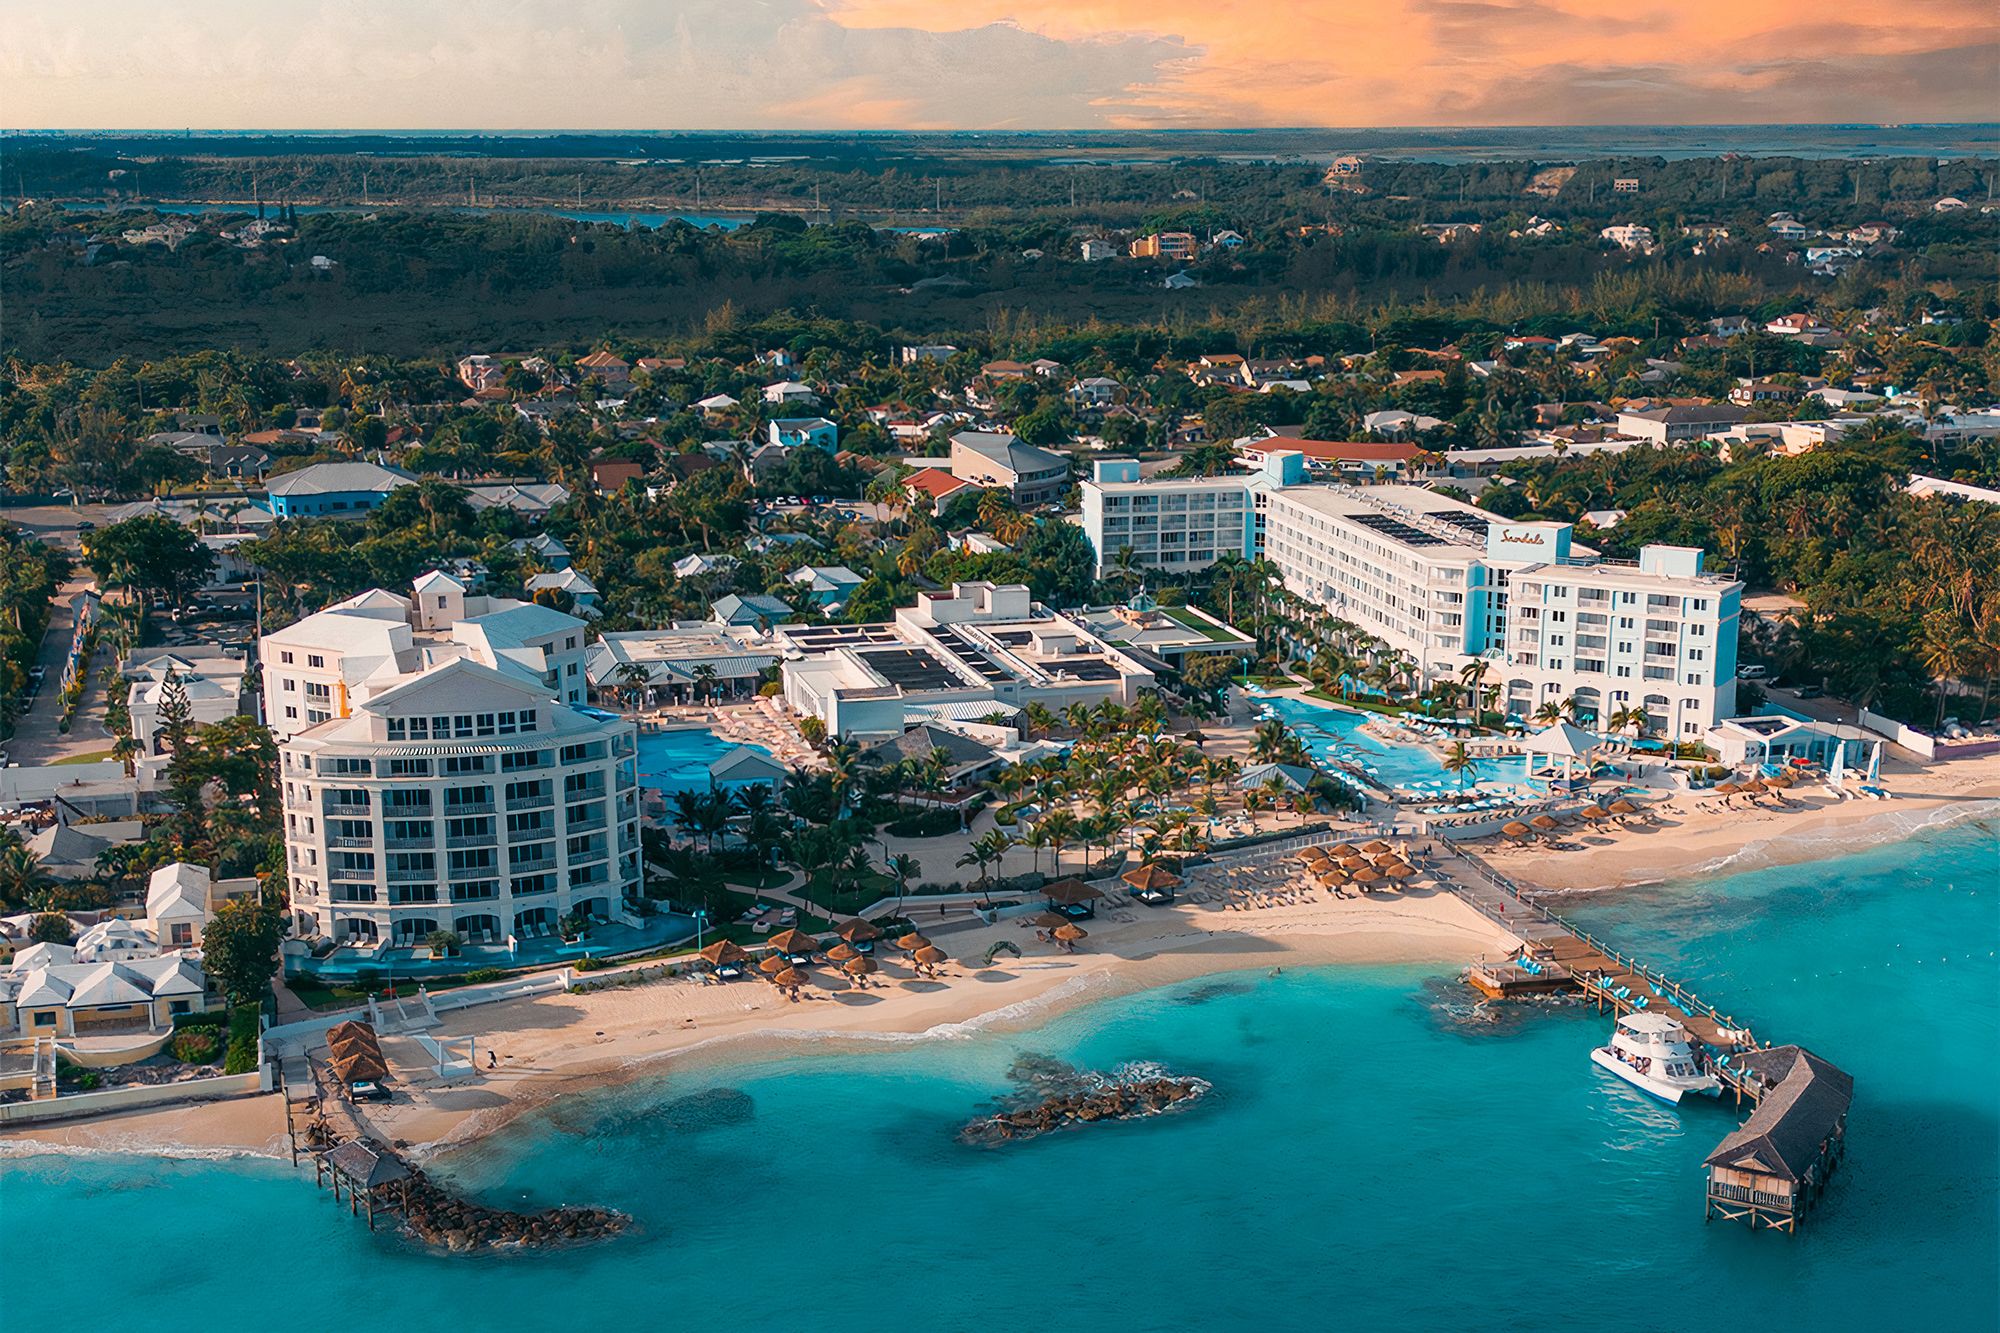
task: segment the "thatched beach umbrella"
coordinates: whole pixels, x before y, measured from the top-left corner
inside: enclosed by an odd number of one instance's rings
[[[1377,838],[1365,844],[1359,850],[1368,854],[1373,855],[1392,850],[1391,845]]]
[[[1136,890],[1162,890],[1178,887],[1182,882],[1180,877],[1159,863],[1148,863],[1123,874],[1121,879]]]
[[[908,952],[914,952],[929,946],[931,942],[920,933],[913,932],[900,938],[895,942],[898,947]]]
[[[826,952],[825,956],[831,961],[837,963],[844,963],[861,956],[851,945],[843,942],[834,946]]]
[[[858,955],[845,961],[842,965],[842,970],[850,976],[860,977],[872,974],[879,971],[879,965],[872,958]]]
[[[1593,803],[1583,808],[1580,813],[1584,818],[1594,821],[1598,821],[1608,817],[1609,813],[1604,807]]]
[[[1717,793],[1725,795],[1732,795],[1744,790],[1741,784],[1731,781],[1724,781],[1717,784],[1712,790]]]
[[[1630,801],[1623,798],[1619,798],[1613,802],[1609,808],[1609,813],[1616,815],[1626,815],[1640,813],[1640,808]]]
[[[1336,857],[1350,857],[1358,854],[1360,850],[1351,843],[1343,842],[1331,847],[1331,854]]]
[[[1404,857],[1394,852],[1388,852],[1376,856],[1373,860],[1373,865],[1377,868],[1383,868],[1404,863]]]
[[[883,933],[881,929],[865,919],[856,918],[840,925],[837,932],[841,939],[851,944],[880,938]]]
[[[1543,831],[1552,831],[1558,829],[1562,826],[1560,821],[1547,814],[1541,814],[1528,821],[1532,827]]]
[[[722,940],[708,946],[699,952],[699,957],[713,966],[719,966],[729,963],[741,962],[747,959],[749,955],[741,946],[732,941]]]
[[[1414,877],[1420,873],[1416,868],[1406,863],[1403,863],[1386,868],[1382,873],[1390,878],[1398,880],[1406,880]]]
[[[1348,872],[1336,866],[1330,865],[1315,873],[1321,884],[1334,885],[1344,884],[1350,882],[1351,878]]]
[[[802,987],[808,979],[805,973],[795,968],[786,968],[772,977],[773,983],[783,988],[797,989]]]
[[[1383,873],[1372,868],[1365,868],[1356,872],[1352,877],[1352,882],[1361,885],[1373,884],[1384,878]]]
[[[1341,858],[1338,864],[1342,868],[1349,871],[1358,870],[1364,868],[1369,864],[1366,857],[1356,853]]]
[[[1053,929],[1070,923],[1069,918],[1053,912],[1041,912],[1029,918],[1029,923],[1040,929]]]
[[[769,941],[770,946],[777,951],[788,954],[801,954],[814,952],[819,946],[816,938],[796,929],[787,929],[772,937]]]
[[[1309,865],[1314,862],[1326,861],[1331,859],[1323,848],[1315,846],[1303,849],[1296,854],[1296,859]]]
[[[771,953],[763,958],[758,964],[759,970],[769,977],[789,969],[790,965],[781,953]]]
[[[912,953],[912,957],[915,962],[926,967],[935,967],[949,961],[949,956],[934,946],[928,944]]]
[[[1518,839],[1529,836],[1532,832],[1528,825],[1515,821],[1511,821],[1503,826],[1501,832],[1509,837]]]
[[[1085,929],[1073,923],[1066,923],[1062,926],[1057,928],[1053,933],[1057,939],[1072,943],[1087,937],[1088,933]]]

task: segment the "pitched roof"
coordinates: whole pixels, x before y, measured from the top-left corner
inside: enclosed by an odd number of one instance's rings
[[[270,479],[266,489],[270,495],[283,497],[360,492],[387,492],[405,485],[415,484],[417,478],[408,472],[365,462],[340,462],[315,464]]]
[[[789,770],[782,764],[764,752],[749,746],[739,746],[720,757],[709,766],[710,779],[717,782],[749,782],[768,781],[781,782],[790,776]]]
[[[1710,1166],[1736,1167],[1800,1182],[1818,1156],[1819,1148],[1844,1117],[1852,1100],[1853,1078],[1800,1046],[1785,1046],[1761,1052],[1745,1059],[1758,1072],[1777,1077],[1776,1087],[1765,1094],[1745,1124],[1725,1138],[1704,1163]]]
[[[1022,443],[1012,434],[1003,432],[959,431],[951,437],[954,445],[959,445],[1017,474],[1032,473],[1068,465],[1068,460],[1063,456],[1038,447]]]
[[[943,749],[949,754],[951,766],[955,768],[991,761],[996,753],[992,748],[959,733],[926,723],[907,730],[902,735],[876,744],[863,751],[863,758],[873,763],[893,764],[903,759],[927,761],[934,749]]]
[[[960,490],[973,486],[971,482],[959,478],[941,468],[927,467],[918,470],[904,479],[904,487],[926,493],[935,501],[940,501]]]

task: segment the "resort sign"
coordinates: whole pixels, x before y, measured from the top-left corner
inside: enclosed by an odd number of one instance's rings
[[[1488,555],[1500,559],[1528,560],[1534,562],[1559,562],[1568,556],[1570,529],[1568,524],[1541,523],[1533,524],[1496,525],[1488,531]]]

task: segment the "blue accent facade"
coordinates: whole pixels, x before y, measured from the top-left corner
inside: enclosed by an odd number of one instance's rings
[[[367,513],[380,505],[390,492],[384,491],[357,491],[295,496],[269,496],[270,511],[279,518],[337,516]]]

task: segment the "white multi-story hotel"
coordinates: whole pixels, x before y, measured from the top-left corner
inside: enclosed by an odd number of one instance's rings
[[[1499,689],[1503,710],[1526,719],[1545,702],[1575,698],[1580,718],[1601,718],[1623,708],[1642,708],[1656,734],[1676,740],[1696,740],[1733,711],[1741,582],[1703,572],[1700,549],[1657,545],[1644,547],[1637,563],[1608,560],[1572,540],[1570,524],[1515,523],[1419,487],[1369,487],[1300,487],[1268,494],[1265,552],[1294,592],[1322,604],[1414,659],[1426,680],[1457,673],[1475,658],[1491,663],[1485,687]]]
[[[473,943],[495,943],[553,933],[566,915],[632,923],[627,903],[641,893],[635,729],[632,723],[581,704],[582,621],[520,602],[484,604],[476,622],[439,622],[450,605],[409,601],[378,590],[266,638],[262,650],[279,751],[294,923],[301,936],[409,946],[442,929]],[[384,614],[400,604],[411,618],[393,621]],[[441,595],[428,575],[418,594]],[[306,694],[316,677],[327,693]]]
[[[354,692],[371,681],[391,680],[460,657],[540,680],[552,698],[575,705],[586,701],[584,621],[550,608],[513,599],[469,595],[463,582],[437,570],[417,579],[409,598],[376,588],[264,636],[260,641],[265,719],[279,740],[348,713]]]
[[[1097,557],[1096,575],[1101,578],[1114,566],[1122,549],[1130,547],[1134,565],[1180,574],[1203,569],[1225,554],[1252,557],[1263,553],[1266,495],[1280,487],[1298,484],[1305,479],[1305,456],[1293,451],[1271,451],[1254,471],[1195,478],[1142,478],[1137,461],[1105,459],[1094,464],[1092,479],[1081,484],[1080,524]]]

